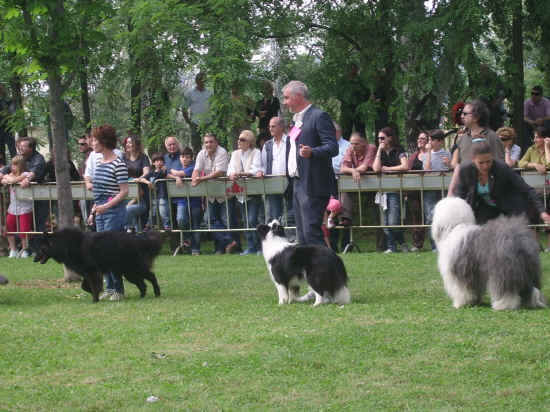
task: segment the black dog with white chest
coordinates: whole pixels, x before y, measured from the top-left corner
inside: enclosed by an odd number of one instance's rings
[[[294,301],[301,302],[315,298],[314,307],[324,303],[348,304],[350,300],[350,294],[347,285],[348,278],[344,264],[340,257],[330,249],[321,245],[304,245],[291,243],[286,239],[283,226],[276,219],[268,225],[261,224],[256,227],[262,243],[262,251],[271,277],[277,289],[279,298],[279,304],[290,303]],[[303,296],[299,297],[300,282],[306,280],[311,290]]]
[[[144,236],[112,231],[96,232],[83,232],[76,228],[66,228],[51,234],[45,233],[41,240],[37,254],[34,259],[35,262],[46,263],[50,257],[83,277],[82,289],[92,294],[94,303],[99,300],[99,295],[103,288],[103,273],[112,272],[115,276],[124,277],[139,288],[141,297],[145,297],[146,291],[145,279],[151,282],[156,297],[160,295],[160,289],[155,275],[151,270],[154,259],[160,252],[162,241],[160,234],[155,232],[151,232]]]

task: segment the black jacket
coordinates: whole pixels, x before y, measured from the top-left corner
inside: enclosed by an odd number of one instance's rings
[[[336,140],[334,126],[328,114],[312,105],[304,114],[301,134],[297,137],[296,146],[297,166],[300,177],[294,183],[298,188],[311,197],[328,197],[337,191],[337,184],[332,165],[332,157],[338,155],[338,144]],[[312,154],[310,158],[305,158],[298,155],[300,144],[312,147]]]
[[[520,175],[510,168],[504,163],[498,160],[494,160],[489,173],[489,190],[490,198],[495,202],[497,214],[512,215],[527,213],[529,206],[532,206],[539,214],[545,211],[544,206],[541,200],[534,189],[526,183]],[[460,166],[459,179],[455,195],[464,199],[470,204],[479,223],[483,223],[479,218],[480,211],[485,207],[485,201],[477,194],[478,172],[476,166],[472,163]]]

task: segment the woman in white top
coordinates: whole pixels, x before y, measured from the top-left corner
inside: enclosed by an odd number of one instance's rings
[[[516,133],[514,129],[510,127],[501,127],[495,132],[500,139],[504,147],[505,151],[505,161],[508,166],[512,168],[517,167],[517,163],[519,162],[521,153],[521,148],[514,143],[516,135]]]
[[[252,131],[248,130],[243,130],[240,134],[238,140],[238,149],[232,152],[231,158],[228,167],[227,174],[231,180],[236,181],[241,178],[258,176],[262,176],[263,171],[261,161],[261,153],[259,149],[255,148],[256,137]],[[252,230],[245,231],[245,236],[247,240],[247,249],[240,255],[257,254],[261,254],[260,249],[260,243],[255,230],[258,223],[258,217],[262,204],[262,199],[261,195],[248,196],[246,200],[244,195],[237,195],[237,199],[241,207],[241,211],[242,221],[248,223],[247,227]]]

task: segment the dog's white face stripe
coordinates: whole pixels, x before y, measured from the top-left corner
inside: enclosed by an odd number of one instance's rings
[[[271,231],[266,234],[265,238],[262,242],[262,248],[263,256],[268,263],[272,258],[283,250],[291,244],[287,239],[279,236],[275,236],[272,231]]]

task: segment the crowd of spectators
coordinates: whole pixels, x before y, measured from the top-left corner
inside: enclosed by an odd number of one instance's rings
[[[263,220],[284,219],[288,226],[296,225],[299,234],[288,232],[289,237],[311,243],[326,243],[335,250],[343,250],[350,241],[349,227],[353,226],[358,206],[370,208],[385,227],[385,253],[416,251],[424,248],[426,226],[431,223],[434,206],[444,194],[442,190],[367,192],[360,206],[356,192],[338,192],[336,182],[339,175],[350,175],[358,185],[367,172],[386,173],[410,171],[439,172],[454,171],[449,193],[470,199],[483,222],[501,213],[529,212],[534,221],[543,215],[541,193],[526,190],[504,168],[526,168],[545,174],[550,161],[550,102],[542,96],[542,87],[533,87],[531,98],[525,101],[525,121],[533,130],[533,145],[522,154],[520,146],[515,143],[516,131],[510,127],[490,128],[491,111],[481,99],[453,105],[454,122],[458,126],[447,134],[438,129],[421,131],[418,135],[415,150],[409,153],[404,148],[394,127],[386,126],[379,130],[374,145],[368,142],[361,127],[354,122],[346,123],[346,132],[325,113],[311,105],[305,85],[300,82],[292,82],[283,89],[284,103],[294,113],[293,124],[286,125],[270,83],[264,84],[264,95],[250,115],[259,118],[258,136],[250,129],[239,130],[236,150],[225,150],[213,133],[203,133],[200,150],[196,155],[191,147],[183,147],[175,136],[165,137],[165,153],[153,153],[150,161],[138,136],[127,134],[118,150],[116,131],[109,125],[99,126],[77,140],[82,161],[78,168],[69,159],[72,181],[84,180],[88,192],[93,193],[93,201],[80,201],[74,211],[96,230],[122,230],[137,232],[155,227],[169,231],[175,229],[184,230],[183,245],[194,256],[201,254],[201,228],[211,229],[216,254],[239,252],[243,255],[261,254],[261,246],[254,229]],[[27,187],[30,183],[55,182],[55,159],[52,154],[48,163],[36,149],[36,140],[23,136],[16,141],[17,153],[0,171],[1,183],[11,187],[6,230],[10,232],[42,231],[54,221],[48,201],[38,200],[33,203],[15,199],[12,185]],[[183,187],[185,177],[193,187],[212,179],[226,177],[237,187],[243,178],[261,178],[272,175],[285,175],[288,181],[288,188],[284,194],[262,196],[229,190],[225,196],[191,197],[169,197],[166,180],[173,179],[177,187]],[[195,134],[199,129],[200,118],[207,118],[208,96],[204,84],[205,76],[199,75],[195,92],[186,94]],[[505,196],[495,192],[491,172],[520,186],[529,204],[514,200],[510,209],[493,207]],[[11,257],[28,257],[31,253],[28,236],[22,236],[20,242],[11,234],[8,238]],[[107,295],[114,300],[123,295],[123,287],[114,283],[116,279],[107,277]],[[402,225],[405,221],[416,228],[411,229],[412,247],[408,246]],[[491,168],[479,169],[479,158],[491,154]],[[127,200],[128,182],[137,182],[137,195]],[[443,146],[452,134],[450,152]],[[480,141],[484,148],[473,150]],[[322,232],[323,215],[326,232]],[[243,236],[247,246],[241,246]],[[245,232],[231,230],[246,228]]]

